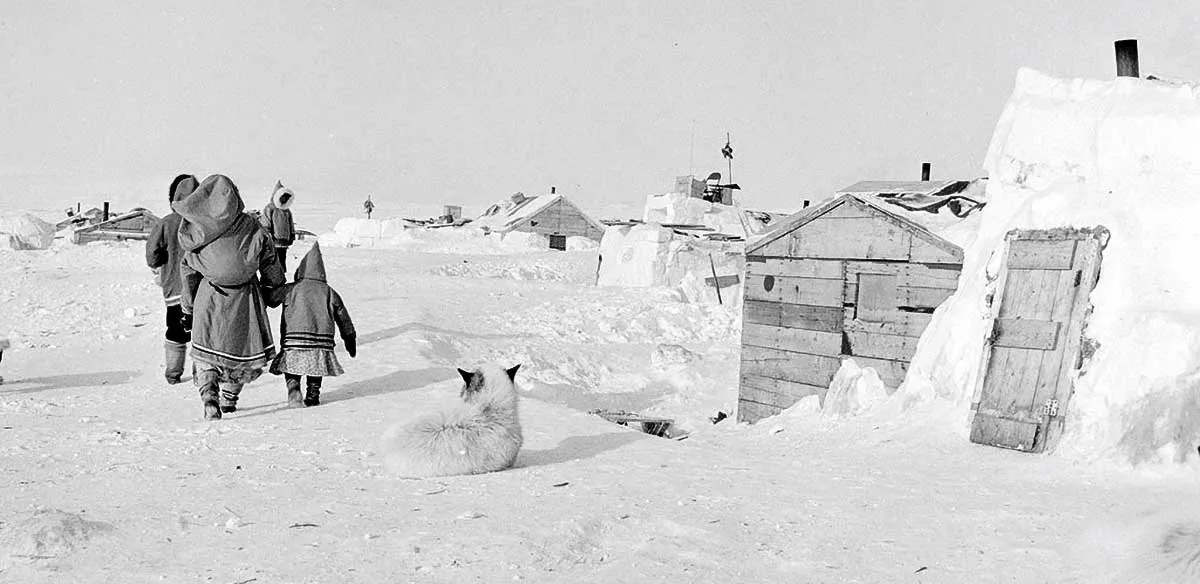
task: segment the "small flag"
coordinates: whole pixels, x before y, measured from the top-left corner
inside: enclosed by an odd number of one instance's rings
[[[723,156],[728,159],[733,160],[733,149],[730,143],[728,136],[727,137],[727,142],[721,151]]]

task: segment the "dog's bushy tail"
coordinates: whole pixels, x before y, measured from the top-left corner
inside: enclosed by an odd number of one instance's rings
[[[1093,530],[1089,535],[1087,545],[1096,573],[1088,582],[1111,584],[1200,584],[1200,515],[1181,508],[1142,515],[1132,520],[1113,523]]]

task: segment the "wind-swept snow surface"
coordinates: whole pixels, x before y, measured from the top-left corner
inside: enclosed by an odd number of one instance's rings
[[[348,375],[327,380],[321,407],[286,410],[283,382],[268,374],[244,389],[241,410],[216,423],[203,422],[196,388],[162,383],[162,306],[138,245],[97,244],[28,252],[0,251],[0,333],[10,333],[14,345],[0,364],[0,465],[0,582],[626,582],[1058,582],[1099,562],[1075,545],[1094,521],[1172,507],[1200,486],[1189,473],[1154,477],[977,446],[934,423],[831,417],[799,408],[751,427],[706,420],[735,402],[739,327],[735,313],[714,305],[685,303],[666,290],[593,288],[595,252],[532,252],[504,255],[437,254],[360,248],[326,250],[330,283],[341,291],[359,329],[359,358],[341,357]],[[399,480],[385,473],[375,449],[389,424],[454,396],[462,382],[455,370],[488,361],[517,365],[525,443],[514,469],[492,474],[431,480]],[[601,406],[675,418],[691,435],[683,442],[652,437],[581,412]],[[870,375],[847,379],[859,396],[870,395]]]

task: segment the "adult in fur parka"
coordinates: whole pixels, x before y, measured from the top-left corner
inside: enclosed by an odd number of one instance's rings
[[[286,257],[289,247],[295,242],[295,233],[293,217],[290,208],[294,202],[295,196],[294,192],[284,187],[278,180],[269,202],[263,210],[260,217],[260,222],[267,231],[271,235],[280,265],[286,274]]]
[[[182,218],[178,213],[172,212],[161,219],[153,228],[146,243],[146,263],[156,274],[156,278],[162,289],[166,310],[165,355],[165,379],[170,385],[179,383],[183,374],[187,345],[190,341],[190,333],[182,328],[180,269],[181,251],[178,232]],[[199,184],[195,176],[181,173],[172,181],[168,190],[168,204],[172,204],[192,193]]]
[[[221,400],[234,405],[242,387],[259,376],[275,354],[262,288],[272,289],[286,282],[270,237],[244,209],[244,204],[233,181],[223,175],[212,175],[205,179],[196,190],[172,207],[183,217],[179,229],[179,240],[183,253],[181,265],[183,321],[192,333],[192,352],[195,382],[200,391],[206,419],[221,419]]]

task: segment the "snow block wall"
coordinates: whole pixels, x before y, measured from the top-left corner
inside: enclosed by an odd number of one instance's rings
[[[720,303],[735,308],[741,306],[742,286],[740,281],[745,272],[744,244],[739,242],[725,242],[705,241],[677,234],[661,225],[648,224],[610,226],[605,232],[600,245],[600,262],[597,278],[598,286],[657,287],[676,288],[688,302]],[[716,289],[704,280],[712,277],[714,266],[718,276],[737,276],[739,283],[721,288],[719,300]]]
[[[984,350],[985,302],[1002,253],[1004,234],[1013,228],[1106,227],[1112,235],[1103,255],[1100,279],[1090,298],[1095,307],[1085,333],[1100,346],[1076,379],[1058,455],[1082,458],[1104,458],[1130,462],[1179,462],[1196,458],[1200,439],[1200,268],[1196,259],[1200,244],[1200,88],[1192,84],[1124,78],[1109,81],[1061,80],[1024,68],[1017,75],[1015,89],[998,122],[985,162],[989,203],[980,215],[978,233],[965,245],[966,259],[957,293],[939,308],[922,338],[904,384],[893,397],[893,405],[942,413],[965,437],[969,432],[970,408]]]
[[[744,221],[744,212],[740,205],[727,205],[709,202],[680,193],[648,196],[642,220],[649,223],[703,225],[711,228],[718,233],[748,237],[757,233],[754,229],[759,228],[761,223]]]
[[[332,233],[322,234],[318,240],[324,245],[378,247],[392,245],[397,245],[403,242],[405,226],[402,219],[392,219],[384,220],[347,217],[337,220]]]
[[[25,250],[43,250],[49,248],[53,242],[55,235],[55,226],[48,223],[29,213],[17,213],[0,216],[0,249]]]

